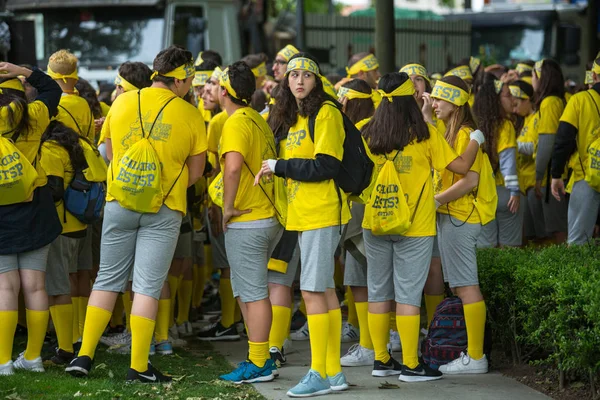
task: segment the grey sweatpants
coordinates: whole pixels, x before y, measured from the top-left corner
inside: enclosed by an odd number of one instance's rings
[[[600,206],[600,193],[591,188],[585,180],[580,180],[574,184],[569,201],[568,212],[568,243],[580,245],[587,243],[592,237]]]

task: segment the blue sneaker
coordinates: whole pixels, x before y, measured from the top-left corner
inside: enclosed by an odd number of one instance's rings
[[[287,392],[287,396],[292,397],[309,397],[329,394],[332,390],[331,386],[328,380],[321,377],[317,371],[310,369],[308,373],[302,378],[299,384],[298,384]]]
[[[268,359],[266,362],[265,367],[269,366],[271,369],[272,373],[275,378],[279,376],[279,372],[276,364],[272,359]]]
[[[230,373],[220,376],[220,379],[238,384],[245,383],[268,382],[274,379],[271,363],[266,363],[261,369],[250,361],[241,362],[236,369]]]
[[[160,355],[169,355],[173,354],[173,348],[172,343],[168,340],[157,342],[155,346],[156,350],[156,352]]]
[[[332,391],[344,391],[348,389],[349,387],[345,376],[343,372],[341,372],[332,377],[328,376],[328,380],[330,384]]]

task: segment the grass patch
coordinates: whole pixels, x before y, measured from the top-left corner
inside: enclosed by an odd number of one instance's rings
[[[125,379],[130,359],[128,355],[111,354],[106,352],[106,347],[100,344],[97,351],[93,368],[88,379],[76,379],[65,373],[63,367],[46,366],[46,373],[22,372],[18,371],[12,376],[0,377],[0,399],[12,400],[85,398],[104,399],[126,399],[139,398],[162,399],[188,399],[253,400],[265,399],[250,385],[236,385],[218,380],[219,375],[231,371],[231,366],[222,355],[215,351],[210,344],[190,341],[188,349],[175,349],[175,354],[168,356],[153,356],[150,361],[162,372],[172,375],[174,379],[172,383],[162,385],[136,384],[126,384]],[[17,337],[15,341],[15,349],[14,359],[25,347],[26,338]]]

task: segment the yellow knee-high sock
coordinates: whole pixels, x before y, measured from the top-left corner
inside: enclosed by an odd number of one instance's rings
[[[467,350],[470,357],[476,360],[481,359],[484,355],[483,351],[486,315],[486,307],[484,301],[480,301],[478,302],[464,305],[465,322],[467,331],[468,346]]]
[[[219,282],[219,293],[221,301],[222,314],[221,323],[225,328],[232,326],[235,321],[234,316],[235,312],[236,302],[233,296],[233,291],[231,285],[231,280],[228,278],[221,278]]]
[[[130,291],[126,291],[122,296],[124,305],[124,310],[126,318],[126,327],[127,331],[131,332],[130,321],[131,312],[132,308],[132,302],[131,293]]]
[[[299,308],[300,312],[306,316],[309,314],[307,314],[306,305],[304,300],[302,297]]]
[[[354,297],[351,288],[348,286],[345,292],[348,311],[348,317],[347,322],[355,327],[359,327],[360,322],[358,318]]]
[[[392,331],[397,331],[396,315],[394,310],[394,312],[389,312],[389,329],[394,330]]]
[[[171,275],[168,275],[168,283],[170,291],[170,301],[171,299],[170,308],[170,314],[169,327],[174,323],[175,318],[174,314],[177,292],[179,284],[179,277]]]
[[[374,314],[369,312],[368,315],[369,330],[371,333],[371,338],[375,354],[375,359],[384,363],[388,362],[390,358],[387,347],[389,340],[389,332],[390,328],[389,326],[390,318],[388,313],[380,314]]]
[[[370,332],[368,320],[368,302],[355,302],[357,317],[359,322],[360,332],[360,345],[365,348],[373,350],[373,341],[372,343]]]
[[[437,307],[444,299],[444,295],[429,295],[425,294],[425,302],[428,322],[427,323],[427,329],[429,329],[429,325],[430,325]]]
[[[147,318],[135,315],[131,315],[132,336],[131,351],[131,362],[130,367],[138,372],[145,372],[148,368],[148,363],[149,351],[155,326],[155,321]]]
[[[155,338],[156,342],[162,342],[168,340],[169,329],[170,325],[170,305],[171,299],[161,299],[159,300],[157,316],[155,326]]]
[[[27,346],[24,354],[24,358],[30,361],[40,357],[41,351],[48,326],[49,314],[48,310],[39,311],[26,309],[26,314],[28,334]]]
[[[325,313],[321,314],[313,314],[307,316],[308,322],[311,351],[311,368],[319,373],[322,378],[326,378],[327,372],[326,366],[327,354],[327,349],[330,325],[329,320],[329,313]]]
[[[178,303],[177,324],[180,325],[189,320],[189,311],[191,306],[192,294],[193,280],[182,280],[178,293]]]
[[[50,307],[50,311],[52,316],[58,342],[58,347],[64,351],[72,353],[73,351],[73,314],[74,312],[72,304],[61,304]]]
[[[87,312],[88,322],[84,328],[82,344],[79,352],[79,356],[87,356],[93,359],[98,342],[111,318],[112,313],[110,311],[94,306],[88,306]]]
[[[119,295],[117,298],[111,319],[110,325],[114,328],[114,327],[121,326],[123,325],[123,321],[124,305],[123,295]]]
[[[73,337],[73,342],[77,342],[81,336],[80,337],[79,326],[79,302],[80,298],[78,297],[72,297],[73,315],[72,333]]]
[[[341,310],[338,308],[333,310],[329,310],[329,329],[327,346],[326,367],[326,375],[333,377],[342,371],[340,361],[342,321]]]
[[[248,341],[249,347],[249,361],[250,361],[260,368],[264,367],[266,360],[270,358],[269,347],[269,342],[254,342]]]
[[[420,325],[420,315],[398,315],[396,319],[398,332],[399,332],[402,346],[403,364],[412,369],[418,367],[418,349]]]
[[[287,307],[275,305],[272,305],[272,323],[269,338],[269,347],[276,347],[281,350],[286,337],[288,336],[289,328],[289,322],[291,313],[291,309]]]
[[[79,297],[78,312],[79,335],[79,337],[78,338],[83,336],[83,331],[86,318],[87,305],[89,300],[89,297]]]
[[[17,310],[12,310],[8,311],[0,311],[0,319],[2,322],[0,325],[0,365],[5,364],[12,359],[12,354],[14,338],[15,333],[19,317],[19,314]]]

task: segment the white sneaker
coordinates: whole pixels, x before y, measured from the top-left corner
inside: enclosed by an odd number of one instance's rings
[[[345,367],[364,366],[373,366],[375,358],[374,350],[369,349],[365,348],[358,343],[350,347],[350,348],[345,356],[341,357],[341,366]]]
[[[119,345],[123,345],[130,344],[131,342],[131,333],[127,331],[124,332],[116,335],[110,336],[102,336],[99,342],[109,347]]]
[[[10,360],[8,362],[2,365],[0,365],[0,376],[4,376],[13,375],[14,373],[13,362],[14,361]]]
[[[184,337],[188,337],[193,336],[193,329],[192,324],[188,321],[187,321],[182,324],[178,326],[177,327],[179,337],[183,338]]]
[[[293,341],[287,338],[284,340],[283,347],[282,345],[284,354],[288,354],[292,351],[293,345]]]
[[[343,327],[342,329],[342,333],[341,342],[345,343],[358,341],[360,338],[360,332],[359,328],[355,327],[351,324],[346,322]]]
[[[174,338],[169,335],[169,340],[174,348],[182,348],[187,346],[188,344],[186,340],[177,338]]]
[[[169,336],[175,339],[178,339],[179,337],[179,332],[176,324],[173,324],[169,329]]]
[[[439,371],[445,374],[451,375],[466,374],[484,374],[488,372],[488,361],[485,355],[479,360],[472,359],[469,355],[465,353],[461,353],[461,356],[453,361],[445,365],[440,366]]]
[[[308,321],[303,325],[303,327],[296,331],[290,334],[290,338],[295,341],[302,341],[309,340],[310,338],[309,334]]]
[[[13,364],[13,368],[16,369],[31,371],[36,372],[45,372],[43,365],[42,358],[38,357],[33,360],[26,360],[24,357],[24,353],[21,353],[17,359]]]
[[[393,352],[401,352],[402,348],[401,347],[400,337],[398,332],[393,330],[390,330],[390,341],[391,347]]]

